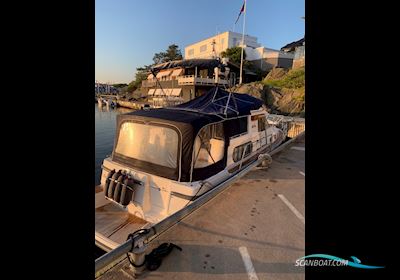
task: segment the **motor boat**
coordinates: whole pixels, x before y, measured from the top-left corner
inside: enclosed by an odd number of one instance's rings
[[[268,114],[262,101],[249,95],[230,92],[216,86],[203,95],[188,102],[171,107],[135,111],[117,116],[116,134],[112,155],[104,159],[102,166],[101,184],[96,187],[96,201],[95,210],[96,216],[95,233],[96,245],[106,251],[110,251],[125,241],[129,233],[142,228],[148,228],[187,206],[199,197],[233,176],[257,160],[260,155],[270,152],[281,144],[285,138],[285,133],[280,129],[268,123],[267,118]]]

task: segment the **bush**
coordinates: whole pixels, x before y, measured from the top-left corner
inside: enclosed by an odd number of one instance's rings
[[[283,88],[297,89],[305,86],[305,72],[304,68],[294,70],[290,70],[283,78],[274,80],[268,80],[264,81],[264,84],[269,86]]]

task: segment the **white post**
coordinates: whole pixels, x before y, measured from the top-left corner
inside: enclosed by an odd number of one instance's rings
[[[242,84],[243,78],[242,79],[243,65],[243,60],[244,44],[245,26],[245,21],[247,9],[247,1],[245,0],[244,9],[244,15],[243,26],[242,43],[241,57],[240,72],[240,77],[239,84]]]

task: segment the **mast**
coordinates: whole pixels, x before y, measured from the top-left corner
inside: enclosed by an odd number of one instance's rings
[[[240,77],[239,84],[242,84],[243,79],[242,75],[243,69],[243,59],[244,45],[245,27],[245,23],[247,8],[247,1],[245,0],[244,3],[244,16],[243,25],[242,42],[241,58],[240,71]]]

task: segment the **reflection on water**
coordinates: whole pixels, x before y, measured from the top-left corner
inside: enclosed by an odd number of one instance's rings
[[[133,109],[123,108],[116,108],[114,109],[107,106],[98,106],[98,104],[95,104],[95,186],[100,183],[101,165],[104,159],[105,158],[112,153],[114,142],[115,131],[116,125],[116,115],[121,114],[127,113],[133,111]]]

